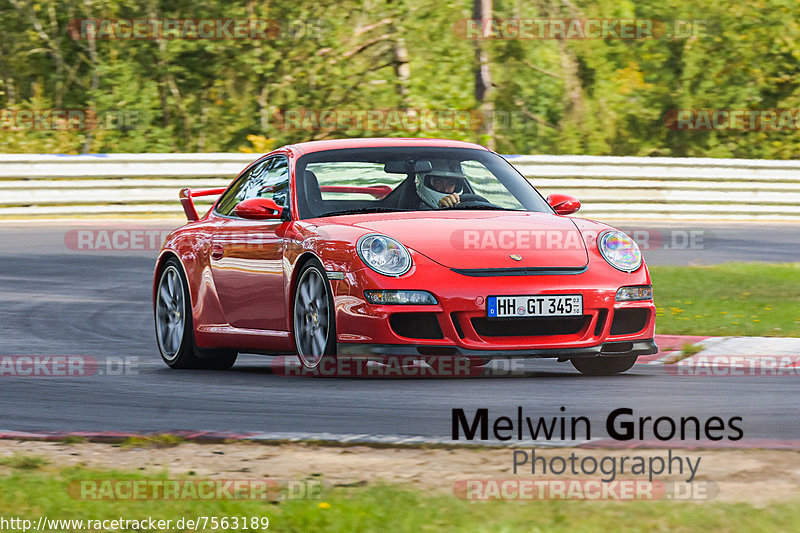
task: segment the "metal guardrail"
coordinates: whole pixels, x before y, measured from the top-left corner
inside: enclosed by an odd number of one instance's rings
[[[597,218],[708,219],[759,220],[800,220],[800,161],[694,158],[578,156],[542,156],[508,156],[509,160],[545,194],[557,191],[572,195],[580,199],[583,205],[581,213]]]
[[[601,218],[800,220],[800,161],[745,160],[698,158],[662,158],[539,155],[535,156],[505,156],[544,194],[562,192],[579,198],[583,205],[581,213],[588,217]],[[241,153],[200,153],[196,154],[106,154],[71,156],[59,155],[0,154],[0,216],[131,214],[183,215],[177,194],[181,187],[224,187],[257,155]]]

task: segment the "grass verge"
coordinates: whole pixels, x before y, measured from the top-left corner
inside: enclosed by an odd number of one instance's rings
[[[740,504],[655,502],[507,501],[468,502],[446,493],[434,493],[401,486],[367,486],[326,489],[319,498],[274,502],[218,500],[207,501],[101,500],[88,501],[74,498],[67,489],[71,482],[89,479],[142,480],[155,478],[141,473],[89,470],[81,467],[61,468],[46,468],[34,471],[18,467],[1,479],[0,513],[4,518],[19,517],[37,522],[40,516],[57,519],[106,520],[116,519],[139,520],[148,518],[172,520],[202,516],[225,517],[268,517],[270,531],[358,532],[391,530],[399,533],[407,531],[528,531],[581,532],[653,531],[688,532],[703,528],[718,532],[753,531],[795,531],[797,502],[773,505],[759,509]],[[176,479],[163,472],[157,479]]]
[[[130,437],[125,440],[119,445],[124,448],[156,448],[173,447],[183,443],[185,439],[179,436],[170,434],[156,434],[158,435],[138,436]]]
[[[657,332],[661,334],[725,336],[773,336],[800,337],[800,263],[729,263],[713,266],[650,266],[657,309]]]

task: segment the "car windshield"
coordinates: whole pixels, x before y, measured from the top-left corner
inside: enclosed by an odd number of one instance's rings
[[[479,149],[430,147],[381,147],[377,148],[343,149],[314,152],[298,158],[296,169],[296,188],[301,219],[347,214],[400,211],[443,210],[503,210],[553,212],[549,205],[527,180],[523,177],[504,159],[495,153]],[[441,198],[453,195],[455,199],[445,200]]]

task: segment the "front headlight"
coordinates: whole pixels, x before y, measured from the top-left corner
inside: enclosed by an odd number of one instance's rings
[[[653,300],[653,291],[651,285],[639,285],[637,286],[629,286],[621,287],[617,292],[615,297],[616,301],[638,301]]]
[[[365,299],[370,303],[375,304],[406,305],[437,305],[438,303],[435,297],[430,293],[426,291],[416,290],[364,290]]]
[[[606,261],[612,266],[622,271],[630,273],[638,269],[642,263],[642,256],[638,246],[634,240],[626,234],[617,230],[610,230],[599,234],[597,242],[599,251]]]
[[[388,276],[399,276],[407,272],[411,268],[412,262],[409,252],[402,244],[388,236],[377,234],[361,236],[357,243],[357,252],[362,261],[369,267],[380,274]]]

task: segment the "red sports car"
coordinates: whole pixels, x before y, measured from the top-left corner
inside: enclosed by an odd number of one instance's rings
[[[487,361],[499,357],[547,357],[569,362],[586,374],[613,374],[629,369],[639,355],[654,353],[655,312],[650,277],[636,243],[624,233],[602,223],[568,216],[580,209],[578,200],[555,193],[546,199],[503,157],[479,145],[458,141],[423,139],[351,139],[301,143],[280,148],[254,161],[225,189],[181,190],[181,201],[190,222],[168,235],[156,263],[153,291],[157,343],[164,361],[172,368],[206,367],[229,368],[239,353],[297,354],[304,368],[313,369],[328,357],[357,356],[472,357]],[[199,218],[192,197],[212,194],[221,196],[206,215]]]

